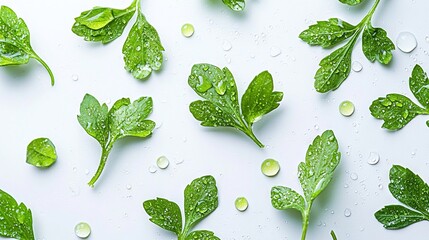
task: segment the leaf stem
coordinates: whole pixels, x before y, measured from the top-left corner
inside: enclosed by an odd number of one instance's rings
[[[113,144],[110,143],[106,146],[108,147],[103,147],[102,153],[99,165],[97,170],[95,174],[92,178],[88,184],[89,186],[93,188],[95,184],[101,175],[104,169],[109,155],[112,148]]]
[[[260,148],[264,148],[265,147],[263,143],[259,141],[259,139],[254,135],[253,130],[249,127],[247,127],[243,130],[242,130],[245,134],[253,140]]]
[[[305,240],[306,238],[307,233],[309,224],[311,208],[312,206],[312,201],[309,203],[308,203],[307,207],[303,213],[302,215],[303,219],[302,235],[301,240]]]
[[[43,65],[45,69],[46,69],[50,76],[51,80],[51,84],[53,87],[55,83],[55,79],[53,74],[50,68],[45,61],[41,58],[35,53],[31,53],[33,54],[31,56],[35,59],[42,65]]]

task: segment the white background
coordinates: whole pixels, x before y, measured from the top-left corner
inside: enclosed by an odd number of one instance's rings
[[[382,1],[374,17],[374,25],[383,27],[394,41],[402,30],[414,33],[420,45],[409,55],[395,50],[393,62],[387,67],[366,61],[358,41],[352,58],[362,63],[364,71],[351,74],[338,91],[321,95],[313,89],[313,78],[320,60],[332,51],[309,46],[298,38],[299,33],[317,20],[339,17],[355,25],[364,16],[374,1],[353,8],[341,4],[336,0],[313,1],[249,0],[244,13],[232,12],[218,0],[142,0],[143,11],[150,22],[158,31],[166,50],[163,70],[154,74],[146,81],[137,81],[124,70],[121,49],[133,20],[129,24],[122,37],[107,45],[86,42],[71,32],[74,17],[96,5],[124,8],[132,1],[105,0],[41,1],[8,0],[1,2],[16,11],[26,22],[31,32],[31,39],[34,49],[51,67],[56,77],[56,86],[50,87],[48,74],[34,59],[26,66],[1,68],[0,73],[1,134],[0,141],[0,188],[27,204],[33,211],[36,239],[76,239],[72,228],[80,221],[87,221],[92,227],[91,239],[175,239],[173,235],[150,223],[141,202],[156,197],[164,197],[183,205],[183,189],[193,179],[208,174],[214,175],[218,183],[220,203],[218,209],[196,228],[213,230],[221,239],[300,239],[301,221],[299,214],[293,211],[280,212],[272,208],[270,202],[270,188],[276,185],[285,185],[301,191],[296,175],[299,162],[304,160],[306,149],[313,139],[325,129],[333,129],[339,141],[343,158],[332,183],[316,202],[312,214],[308,239],[330,239],[329,232],[335,230],[339,239],[426,239],[427,221],[398,231],[385,230],[373,217],[374,212],[387,204],[397,203],[387,190],[388,172],[393,163],[411,168],[428,182],[429,129],[425,126],[426,117],[418,117],[401,131],[392,133],[380,128],[382,123],[371,116],[368,108],[373,100],[388,93],[396,92],[411,95],[407,85],[410,71],[417,61],[429,72],[428,56],[423,51],[429,51],[429,44],[426,40],[429,2],[421,0]],[[188,103],[199,98],[186,83],[192,64],[206,62],[230,68],[235,77],[241,94],[256,74],[268,69],[274,76],[276,90],[284,91],[285,97],[280,108],[256,124],[255,133],[267,147],[261,150],[245,135],[233,130],[215,130],[201,127],[188,111]],[[86,92],[105,102],[127,97],[153,96],[154,111],[150,118],[163,125],[148,140],[128,139],[116,143],[103,175],[94,190],[86,185],[98,166],[100,147],[81,127],[76,119],[81,101]],[[48,136],[56,146],[59,157],[57,163],[50,169],[40,170],[25,163],[26,146],[33,138]],[[275,158],[281,163],[281,172],[274,179],[261,175],[260,164],[266,158]],[[338,113],[338,104],[347,98],[356,104],[356,113],[348,119]],[[163,154],[171,160],[170,167],[152,174],[147,170]],[[246,196],[251,204],[245,213],[235,211],[234,199],[239,196]],[[191,22],[197,30],[190,40],[181,36],[180,29],[185,22]],[[370,151],[381,155],[380,164],[373,166],[366,164]],[[271,47],[281,48],[282,54],[276,57],[269,56]],[[232,50],[224,51],[222,47],[224,39],[232,43]],[[360,177],[355,182],[349,178],[354,172]],[[343,211],[351,208],[352,215],[346,218]],[[78,75],[78,81],[72,81],[72,75]]]

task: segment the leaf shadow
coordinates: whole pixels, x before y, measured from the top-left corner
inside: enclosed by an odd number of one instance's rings
[[[2,68],[4,73],[6,76],[6,81],[7,81],[13,85],[21,84],[27,81],[30,78],[28,77],[38,66],[38,64],[34,59],[27,64],[21,65],[14,65],[6,66]]]
[[[281,119],[280,117],[283,113],[285,110],[285,106],[280,106],[280,107],[274,110],[268,114],[263,117],[260,121],[254,124],[253,128],[255,132],[263,132],[264,129],[268,127],[271,127],[277,123]]]

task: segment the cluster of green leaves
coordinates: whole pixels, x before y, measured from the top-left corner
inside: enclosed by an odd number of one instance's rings
[[[323,48],[331,48],[348,39],[350,40],[343,46],[339,48],[326,57],[321,60],[320,67],[316,73],[314,86],[317,91],[323,93],[335,90],[347,79],[350,73],[351,69],[352,54],[354,46],[362,32],[362,48],[365,55],[369,61],[373,62],[377,61],[383,64],[389,64],[392,58],[392,52],[395,48],[394,44],[387,36],[386,31],[381,28],[376,28],[371,25],[372,17],[380,1],[376,0],[375,4],[369,12],[358,25],[352,25],[338,18],[332,18],[326,21],[320,21],[316,24],[311,26],[300,34],[300,38],[311,46],[320,46]],[[351,5],[359,4],[361,0],[342,0],[342,2]]]
[[[402,128],[418,115],[429,115],[429,78],[420,65],[416,65],[412,71],[412,75],[409,79],[409,87],[414,96],[423,107],[420,107],[407,97],[403,95],[394,93],[395,94],[389,94],[384,97],[379,98],[372,103],[370,107],[371,114],[376,118],[384,121],[382,127],[391,130],[398,130]],[[427,125],[429,126],[429,121],[426,121]]]
[[[224,4],[228,6],[231,9],[235,11],[243,11],[245,7],[245,0],[222,0]]]
[[[221,240],[212,233],[214,232],[203,230],[191,231],[194,226],[213,212],[218,207],[218,191],[215,179],[211,176],[205,176],[194,180],[185,188],[184,195],[184,211],[185,219],[183,228],[182,226],[182,216],[180,208],[177,204],[166,199],[161,198],[145,201],[143,204],[144,209],[150,217],[150,221],[164,229],[174,233],[178,236],[178,240],[193,240],[197,239],[202,240]]]
[[[56,162],[57,158],[57,155],[55,147],[51,140],[47,138],[37,138],[30,142],[30,143],[27,147],[27,152],[26,161],[27,163],[39,168],[45,168],[49,167]]]
[[[80,115],[77,117],[80,124],[88,134],[97,140],[100,144],[102,148],[102,153],[100,163],[96,173],[88,184],[89,184],[92,188],[100,176],[104,168],[114,143],[118,140],[129,136],[143,138],[148,137],[152,132],[155,126],[154,122],[146,119],[152,111],[153,105],[152,98],[148,97],[142,97],[131,103],[130,98],[122,98],[114,103],[110,110],[106,104],[101,105],[97,99],[90,95],[86,94],[80,106]]]
[[[50,76],[51,80],[51,85],[54,85],[55,81],[53,74],[49,67],[36,53],[32,48],[30,41],[30,33],[28,28],[23,19],[19,18],[13,10],[6,6],[1,6],[0,11],[0,66],[19,65],[27,64],[31,58],[35,59],[43,65],[48,72]]]
[[[429,221],[429,186],[417,175],[410,170],[401,166],[395,165],[390,169],[390,180],[389,189],[392,195],[399,201],[407,206],[407,207],[400,205],[392,205],[386,206],[382,209],[376,212],[375,216],[378,221],[383,224],[386,229],[394,230],[403,228],[415,223],[426,220]]]
[[[33,231],[32,215],[31,210],[26,207],[24,203],[18,204],[14,198],[4,191],[0,190],[0,235],[1,237],[18,239],[23,240],[33,240],[35,239]]]
[[[283,92],[273,92],[273,79],[271,75],[267,70],[255,77],[242,97],[241,104],[241,111],[238,99],[238,94],[236,84],[233,76],[227,67],[221,69],[211,64],[197,64],[192,67],[191,73],[188,79],[188,83],[193,90],[200,96],[206,100],[193,101],[190,105],[190,111],[197,120],[201,121],[201,125],[207,127],[232,127],[241,131],[251,138],[259,147],[265,147],[255,136],[252,129],[253,124],[258,121],[265,115],[277,108],[283,97]]]
[[[306,238],[307,231],[309,223],[312,205],[314,201],[330,183],[333,177],[335,170],[340,162],[341,154],[338,150],[338,143],[333,132],[330,130],[326,130],[321,136],[317,136],[307,150],[306,161],[299,164],[298,171],[298,176],[305,196],[302,196],[291,188],[280,186],[273,187],[271,193],[271,198],[272,206],[279,210],[294,209],[300,211],[302,215],[303,228],[302,231],[302,240]]]
[[[122,35],[125,28],[132,17],[137,11],[137,19],[130,31],[128,36],[123,46],[122,51],[124,55],[125,67],[136,79],[142,80],[148,78],[154,70],[160,70],[163,62],[163,53],[164,49],[160,41],[159,35],[154,27],[150,25],[141,11],[140,0],[135,0],[127,9],[116,9],[104,7],[96,7],[91,10],[82,12],[80,16],[75,18],[75,22],[72,29],[75,34],[82,37],[87,41],[99,42],[106,44],[113,41]]]

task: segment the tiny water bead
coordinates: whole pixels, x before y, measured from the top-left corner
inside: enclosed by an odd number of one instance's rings
[[[356,181],[358,179],[358,175],[356,173],[352,173],[351,172],[350,177],[353,181]]]
[[[223,43],[222,47],[224,51],[230,51],[232,49],[232,45],[228,40],[224,40]]]
[[[261,170],[264,175],[270,177],[276,176],[280,170],[280,166],[278,162],[279,161],[277,161],[273,159],[267,159],[262,163],[261,168]]]
[[[344,216],[346,217],[350,217],[351,215],[351,210],[348,208],[347,207],[344,211]]]
[[[413,51],[417,46],[417,41],[414,35],[415,34],[413,34],[409,32],[401,32],[398,36],[396,43],[397,47],[403,52],[405,53],[409,53]]]
[[[270,51],[270,55],[271,57],[275,57],[279,56],[282,52],[280,48],[276,47],[271,47]]]
[[[352,115],[354,113],[355,109],[355,108],[354,104],[350,101],[346,100],[347,101],[344,101],[340,104],[339,109],[340,113],[344,116],[348,117]]]
[[[150,173],[156,173],[157,171],[156,167],[154,166],[150,166],[148,170],[149,170]]]
[[[182,26],[181,31],[183,36],[188,38],[192,36],[193,35],[195,30],[194,31],[194,26],[192,24],[188,23],[187,23]]]
[[[84,222],[79,222],[75,227],[75,232],[76,236],[82,239],[84,239],[88,238],[91,233],[91,228],[89,224]]]
[[[169,160],[168,158],[164,156],[160,156],[157,160],[157,166],[161,169],[166,169],[169,165]]]
[[[352,64],[352,69],[354,72],[358,72],[362,71],[363,67],[361,63],[356,61],[355,60]]]
[[[242,212],[246,210],[247,210],[248,206],[248,202],[246,198],[244,197],[238,197],[235,201],[235,206],[238,211]]]
[[[78,81],[79,80],[79,76],[77,74],[73,74],[72,77],[73,82],[74,81]]]
[[[371,152],[368,158],[367,163],[371,165],[375,165],[380,161],[380,157],[378,153],[374,152]]]

